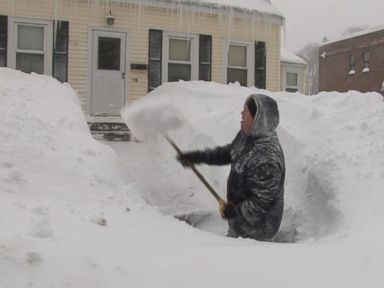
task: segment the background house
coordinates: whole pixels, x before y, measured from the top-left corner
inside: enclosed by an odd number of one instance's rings
[[[291,92],[299,92],[303,94],[307,94],[307,63],[303,59],[283,47],[281,50],[281,90]]]
[[[380,92],[382,88],[382,84],[384,80],[384,26],[380,26],[375,28],[355,33],[343,38],[330,42],[323,43],[319,49],[319,91],[334,91],[345,92],[349,90],[355,90],[363,92],[373,91]]]
[[[237,81],[246,86],[255,86],[275,91],[280,88],[280,34],[283,17],[268,0],[243,1],[213,0],[206,1],[134,0],[27,0],[15,0],[11,1],[0,1],[0,17],[0,65],[18,69],[27,72],[34,72],[53,76],[60,80],[69,82],[78,93],[81,100],[89,122],[120,122],[120,109],[126,104],[144,95],[164,82],[182,80],[203,80],[224,83]]]

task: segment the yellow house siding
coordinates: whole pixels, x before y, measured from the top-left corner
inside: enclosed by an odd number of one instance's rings
[[[140,71],[130,70],[130,63],[148,64],[148,39],[149,29],[160,29],[164,31],[212,35],[212,81],[223,82],[225,57],[224,53],[226,48],[224,44],[229,40],[246,41],[251,43],[255,41],[266,41],[267,63],[266,88],[274,91],[279,90],[280,80],[280,20],[261,15],[241,14],[228,10],[218,10],[188,9],[173,11],[163,8],[117,3],[110,1],[111,7],[105,5],[103,1],[83,0],[61,0],[58,7],[54,5],[55,1],[49,0],[16,0],[12,1],[0,1],[0,14],[21,17],[29,17],[41,19],[56,19],[70,21],[69,38],[69,55],[68,80],[85,105],[89,96],[90,51],[89,34],[91,28],[116,29],[127,32],[127,86],[128,100],[132,101],[146,94],[148,83],[147,71]],[[115,23],[114,27],[108,27],[105,22],[105,18],[110,7],[115,18]]]

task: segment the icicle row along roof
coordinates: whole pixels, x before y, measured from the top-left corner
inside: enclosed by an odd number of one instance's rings
[[[283,16],[278,10],[275,6],[270,3],[270,0],[105,0],[103,1],[114,2],[130,3],[138,5],[149,5],[160,6],[165,4],[178,5],[189,5],[199,7],[214,9],[220,9],[233,8],[238,11],[252,13],[257,12],[263,14],[268,14],[283,19]]]

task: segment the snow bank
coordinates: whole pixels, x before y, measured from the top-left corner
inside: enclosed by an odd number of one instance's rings
[[[151,115],[159,120],[170,115],[178,119],[178,125],[171,127],[167,124],[157,129],[166,129],[170,136],[185,150],[227,143],[239,128],[240,112],[246,95],[256,92],[267,93],[278,101],[281,113],[281,124],[278,132],[285,152],[287,164],[286,205],[283,229],[294,233],[296,244],[265,243],[244,239],[232,239],[220,236],[225,233],[225,222],[219,219],[216,202],[189,170],[181,168],[174,158],[176,154],[162,136],[152,132],[138,142],[110,144],[115,150],[92,139],[73,89],[49,77],[34,74],[28,75],[8,69],[0,68],[0,207],[0,286],[5,287],[239,287],[345,287],[382,287],[384,276],[380,269],[384,264],[382,223],[384,218],[383,175],[383,131],[384,107],[380,97],[373,93],[324,93],[314,97],[285,93],[274,93],[232,85],[197,82],[182,82],[163,85],[131,106],[137,115],[145,115],[150,103],[153,110],[144,117],[146,123],[152,123]],[[224,197],[228,168],[201,167],[201,171]],[[153,207],[167,214],[191,216],[190,221],[201,229],[195,229],[184,222],[158,213]],[[145,132],[140,118],[133,117],[138,131]],[[157,109],[171,112],[157,115]]]
[[[278,101],[281,113],[281,122],[278,131],[287,161],[286,205],[282,232],[294,237],[293,241],[304,241],[328,237],[339,237],[345,233],[352,233],[349,228],[358,225],[364,230],[364,223],[369,220],[380,225],[382,221],[374,221],[379,215],[381,199],[380,190],[384,183],[383,176],[384,158],[380,152],[384,147],[381,140],[384,136],[384,107],[381,95],[373,93],[362,94],[357,92],[341,93],[325,93],[312,97],[289,93],[276,93],[238,86],[199,82],[166,83],[144,98],[127,107],[122,113],[129,127],[140,128],[133,131],[133,135],[143,136],[150,127],[169,122],[168,114],[161,111],[173,111],[171,119],[178,119],[178,127],[168,127],[172,136],[183,150],[193,149],[225,144],[232,140],[239,128],[240,112],[245,99],[251,93],[266,93]],[[170,171],[179,179],[184,179],[174,159],[174,153],[161,137],[147,141],[151,151],[152,163],[168,167],[164,174]],[[156,183],[157,188],[150,187],[149,191],[163,190],[168,193],[149,193],[147,200],[167,213],[176,214],[181,212],[173,207],[180,207],[172,200],[181,198],[186,202],[188,193],[181,186],[174,192],[168,187],[164,190],[160,183]],[[229,169],[201,166],[202,170],[211,183],[215,183],[217,189],[225,198],[225,180]],[[203,203],[210,203],[209,208],[214,209],[217,203],[208,201],[204,188],[198,188],[199,184],[185,178],[181,183],[194,187],[194,197],[202,201],[190,202],[191,217],[197,217],[196,212]],[[132,119],[140,119],[139,115],[147,115],[145,126],[140,127]],[[200,223],[207,213],[203,211],[196,221]],[[361,198],[360,205],[357,212],[354,202]],[[150,173],[163,174],[150,169]],[[171,207],[163,203],[173,203]],[[166,175],[159,178],[170,178]],[[195,191],[202,191],[201,195]]]
[[[78,97],[69,85],[62,84],[52,78],[35,74],[29,75],[6,68],[0,68],[0,192],[1,196],[0,207],[0,282],[2,287],[23,287],[28,286],[49,287],[57,286],[53,282],[70,285],[75,280],[70,276],[73,272],[84,270],[87,261],[99,248],[92,244],[94,237],[104,239],[102,227],[110,224],[113,215],[124,217],[128,206],[133,212],[143,201],[134,196],[136,191],[129,180],[129,175],[121,175],[120,162],[111,148],[96,141],[92,138],[79,104]],[[92,278],[86,271],[83,278],[74,287]]]

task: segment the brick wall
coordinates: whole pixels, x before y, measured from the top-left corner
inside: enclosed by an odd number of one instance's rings
[[[373,91],[380,92],[382,84],[384,80],[384,29],[363,35],[327,44],[320,46],[319,53],[319,91],[334,91],[345,92],[351,90],[355,90],[363,92]],[[369,72],[363,72],[363,53],[369,51],[370,56],[369,63]],[[355,74],[350,73],[349,55],[354,55],[355,61]]]

